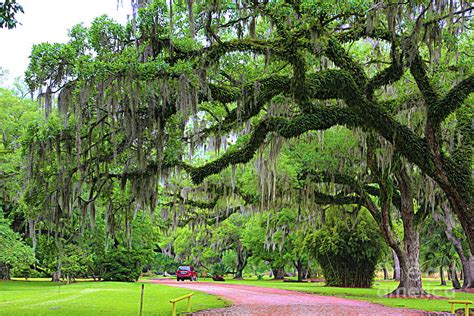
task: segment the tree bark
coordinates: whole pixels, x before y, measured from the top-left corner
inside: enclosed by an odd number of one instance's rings
[[[10,280],[11,278],[10,272],[11,266],[8,264],[0,264],[0,280]]]
[[[463,279],[463,283],[462,288],[465,289],[470,288],[474,288],[474,257],[468,252],[470,251],[465,251],[460,238],[457,238],[453,232],[454,220],[451,209],[445,204],[442,204],[441,207],[444,213],[445,214],[436,213],[432,216],[436,221],[444,223],[446,226],[444,230],[448,240],[453,244],[454,248],[460,259],[462,265]],[[450,278],[450,273],[448,273],[448,277]]]
[[[187,6],[188,15],[189,25],[190,34],[192,39],[196,38],[195,37],[196,32],[195,29],[195,21],[193,11],[193,1],[195,0],[186,0]]]
[[[422,286],[422,277],[421,270],[419,264],[419,242],[417,239],[416,244],[409,245],[406,252],[401,250],[399,255],[401,272],[400,275],[400,282],[397,288],[390,294],[394,295],[411,296],[427,295]]]
[[[394,271],[393,272],[393,279],[396,280],[400,280],[400,263],[397,255],[395,251],[392,248],[392,254],[394,263],[393,266]]]
[[[447,284],[446,285],[446,280],[445,278],[443,266],[440,266],[439,269],[441,281],[441,285],[440,283],[441,286],[446,286]]]
[[[279,280],[284,279],[284,269],[283,267],[279,267],[277,268],[273,268],[272,271],[274,279],[278,279]]]
[[[451,279],[452,285],[454,289],[460,289],[461,287],[457,274],[456,269],[454,262],[450,262],[449,268],[449,272],[451,275]]]
[[[418,228],[415,222],[414,213],[415,215],[413,200],[414,200],[410,180],[403,165],[396,176],[399,183],[400,197],[400,208],[404,230],[403,237],[402,247],[394,244],[395,248],[392,247],[399,257],[401,270],[401,276],[399,286],[391,293],[395,295],[412,296],[427,295],[422,286],[422,276],[419,261],[419,235]]]
[[[469,256],[469,261],[463,263],[464,278],[463,289],[470,288],[474,288],[474,255]]]
[[[302,282],[303,278],[303,266],[302,261],[303,260],[299,259],[294,263],[294,265],[297,271],[297,280],[298,282]]]
[[[61,273],[60,271],[56,271],[52,273],[52,280],[50,281],[55,282],[60,282],[61,280]]]
[[[389,275],[386,267],[384,265],[383,270],[384,276],[384,280],[389,280]]]
[[[247,264],[247,261],[248,255],[247,251],[240,242],[238,242],[236,251],[237,253],[237,260],[236,273],[234,279],[243,279],[243,272]]]

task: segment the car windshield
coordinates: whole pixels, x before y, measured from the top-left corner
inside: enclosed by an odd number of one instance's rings
[[[184,270],[189,271],[192,269],[188,266],[181,266],[177,269],[180,270]]]

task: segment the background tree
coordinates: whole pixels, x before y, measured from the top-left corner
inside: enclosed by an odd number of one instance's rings
[[[5,280],[10,280],[11,274],[11,269],[14,268],[20,270],[28,269],[35,261],[33,251],[21,238],[19,234],[13,231],[10,227],[10,222],[3,217],[3,210],[0,208],[0,246],[2,250],[0,253],[0,279]]]

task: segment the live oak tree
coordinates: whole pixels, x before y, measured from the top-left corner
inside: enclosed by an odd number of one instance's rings
[[[329,4],[325,1],[202,1],[166,4],[158,0],[139,10],[135,20],[124,27],[104,17],[97,19],[90,28],[76,26],[70,32],[70,41],[65,44],[41,44],[34,47],[27,78],[31,89],[39,91],[44,104],[46,117],[50,117],[53,106],[53,95],[57,95],[61,121],[42,138],[39,130],[32,129],[25,146],[29,149],[30,189],[39,188],[30,202],[54,213],[67,213],[71,207],[80,207],[91,214],[98,196],[106,196],[118,183],[132,193],[134,206],[156,208],[160,184],[167,184],[170,175],[184,170],[196,185],[229,167],[251,161],[263,145],[270,145],[269,161],[279,156],[275,136],[281,139],[306,136],[308,131],[323,130],[339,125],[375,132],[391,144],[395,156],[401,156],[434,181],[441,188],[464,229],[472,254],[474,250],[474,227],[472,161],[472,93],[473,87],[470,31],[472,7],[467,3],[454,1],[406,2],[367,2]],[[211,148],[223,152],[211,161],[196,162],[198,157]],[[47,181],[38,172],[52,159],[57,160]],[[416,128],[410,124],[410,115],[415,113],[423,118]],[[272,176],[264,181],[267,192],[272,192]],[[234,145],[228,146],[227,134],[238,138]],[[114,201],[108,200],[109,209],[114,210]],[[79,195],[86,188],[89,197]],[[403,105],[406,111],[396,111]]]

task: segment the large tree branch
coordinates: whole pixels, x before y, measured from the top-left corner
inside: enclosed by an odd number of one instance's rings
[[[344,194],[331,195],[319,192],[314,192],[314,199],[312,202],[316,204],[323,205],[350,205],[354,204],[358,205],[362,205],[364,204],[364,200],[358,196],[354,195],[342,195]]]
[[[437,124],[441,123],[446,117],[460,107],[469,96],[470,94],[474,92],[474,75],[471,75],[463,80],[451,89],[444,97],[441,101],[431,106],[428,112],[428,116],[431,121]]]
[[[425,66],[422,60],[420,55],[418,53],[412,58],[410,66],[410,70],[413,76],[418,87],[421,92],[426,103],[428,108],[435,104],[439,101],[439,97],[435,90],[431,84],[425,69]]]
[[[404,73],[404,69],[401,56],[396,52],[396,47],[392,47],[392,53],[391,51],[392,62],[389,67],[385,68],[370,79],[367,85],[366,90],[366,95],[368,99],[372,99],[374,91],[379,88],[397,81],[400,80]]]
[[[320,130],[327,129],[337,124],[354,126],[358,120],[348,109],[342,108],[328,108],[322,107],[317,110],[314,108],[311,114],[304,114],[290,119],[279,117],[270,117],[265,119],[258,124],[247,142],[239,148],[235,149],[229,149],[224,155],[217,159],[200,167],[185,166],[185,169],[189,172],[194,183],[199,184],[209,175],[216,174],[231,165],[245,163],[251,160],[257,150],[264,142],[268,133],[274,132],[285,138],[291,138],[302,134],[310,130]]]

